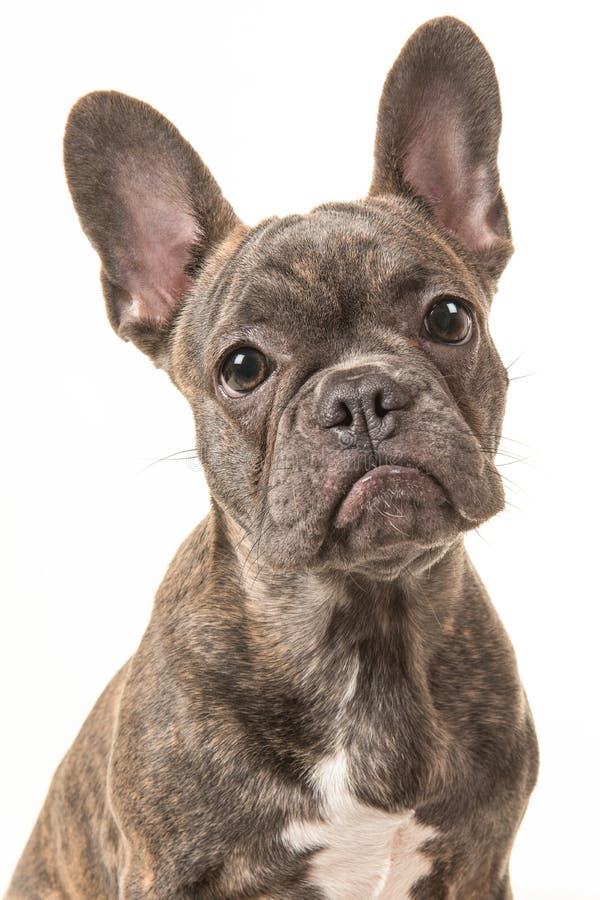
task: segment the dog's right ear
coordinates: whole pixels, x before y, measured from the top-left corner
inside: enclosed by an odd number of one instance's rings
[[[227,236],[239,222],[203,161],[168,120],[147,104],[117,92],[93,92],[77,101],[69,116],[64,139],[65,167],[69,188],[84,231],[98,253],[102,263],[101,279],[110,322],[120,336],[135,343],[159,365],[173,322],[206,252]]]

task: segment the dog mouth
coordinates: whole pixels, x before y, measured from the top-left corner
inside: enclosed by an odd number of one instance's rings
[[[488,519],[502,508],[503,498],[501,483],[494,467],[462,428],[431,429],[429,433],[423,425],[417,435],[409,432],[410,421],[403,434],[368,447],[341,449],[331,440],[332,446],[298,444],[289,440],[280,445],[276,462],[269,467],[270,477],[265,494],[269,546],[272,558],[279,552],[289,561],[291,552],[297,563],[328,567],[339,565],[349,569],[373,565],[377,562],[412,558],[411,554],[440,547]]]
[[[334,527],[346,528],[355,524],[373,508],[384,509],[386,516],[395,515],[401,517],[400,508],[408,503],[415,505],[440,505],[448,501],[443,488],[435,477],[421,465],[411,461],[404,461],[398,464],[378,464],[357,478],[343,497],[336,510],[333,521]]]

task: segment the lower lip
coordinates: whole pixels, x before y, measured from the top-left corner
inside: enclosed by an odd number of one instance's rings
[[[347,526],[357,519],[369,499],[376,496],[385,490],[405,487],[410,489],[411,485],[421,481],[431,482],[430,477],[416,467],[408,465],[404,466],[382,465],[371,470],[356,481],[340,505],[335,518],[335,524],[340,527]]]

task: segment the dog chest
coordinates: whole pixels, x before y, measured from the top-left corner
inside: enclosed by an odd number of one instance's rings
[[[342,750],[320,763],[313,773],[313,783],[322,803],[322,819],[309,821],[296,820],[289,823],[282,836],[285,843],[296,852],[315,851],[310,860],[307,880],[330,900],[399,900],[409,897],[411,886],[431,872],[432,860],[422,852],[423,845],[437,834],[435,828],[417,823],[413,809],[393,814],[361,803],[353,796],[348,782],[346,753]]]

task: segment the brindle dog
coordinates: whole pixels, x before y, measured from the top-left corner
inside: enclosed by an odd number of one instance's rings
[[[105,689],[59,769],[8,892],[8,898],[177,898],[293,900],[391,898],[478,900],[510,898],[509,854],[538,770],[534,728],[509,641],[463,546],[463,535],[503,508],[503,487],[495,466],[508,378],[488,332],[489,303],[513,247],[496,163],[502,113],[493,64],[472,30],[452,17],[426,22],[408,41],[389,73],[380,104],[372,185],[365,201],[325,204],[312,211],[247,227],[239,221],[202,161],[168,121],[146,104],[115,92],[91,93],[73,107],[65,133],[65,160],[69,184],[82,226],[102,260],[102,281],[111,325],[165,370],[192,406],[212,504],[211,513],[182,544],[158,592],[150,624],[136,653]]]

